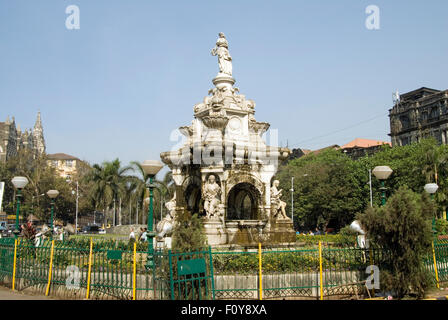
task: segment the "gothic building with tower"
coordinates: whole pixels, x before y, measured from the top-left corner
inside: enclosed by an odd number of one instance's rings
[[[393,108],[389,110],[390,124],[390,132],[392,146],[401,146],[420,141],[421,138],[433,137],[441,144],[448,144],[448,90],[443,91],[422,87],[422,88],[400,95],[397,94]]]
[[[0,122],[0,161],[4,162],[13,157],[22,149],[27,149],[32,151],[35,156],[45,153],[46,150],[40,111],[38,113],[37,118],[33,129],[26,129],[21,132],[20,126],[16,124],[14,116],[11,121],[8,116],[5,122]]]

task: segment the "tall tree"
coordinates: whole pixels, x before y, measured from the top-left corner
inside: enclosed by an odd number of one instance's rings
[[[356,213],[364,209],[368,200],[367,171],[364,178],[358,179],[362,174],[358,172],[360,168],[349,158],[338,150],[327,150],[318,154],[311,155],[290,161],[287,165],[280,168],[277,176],[286,192],[283,201],[288,201],[291,196],[289,189],[291,182],[291,177],[294,177],[294,217],[296,228],[304,230],[313,230],[317,227],[324,229],[330,227],[338,228],[352,221]]]
[[[174,190],[174,183],[172,179],[171,171],[167,171],[161,181],[156,178],[152,181],[156,186],[156,190],[157,190],[154,194],[154,204],[155,218],[157,219],[161,214],[162,207],[165,201],[167,201],[173,196]],[[147,188],[147,184],[149,181],[149,176],[144,171],[139,162],[133,161],[131,164],[133,171],[137,174],[132,176],[132,183],[134,187],[133,190],[137,204],[141,204],[141,208],[145,208],[146,203],[144,201],[148,196]]]
[[[106,161],[101,164],[94,164],[87,180],[93,182],[93,196],[96,202],[101,204],[103,206],[105,213],[112,206],[114,207],[113,220],[117,225],[117,220],[119,221],[122,219],[117,219],[117,207],[120,197],[125,197],[126,193],[126,184],[131,183],[131,177],[125,174],[131,171],[131,166],[126,166],[122,167],[118,158],[112,161]]]
[[[396,292],[398,298],[402,298],[407,294],[414,293],[421,297],[429,284],[428,274],[423,264],[424,260],[430,251],[432,238],[431,219],[434,214],[434,206],[428,195],[424,193],[420,194],[415,193],[406,187],[400,187],[398,191],[390,198],[385,206],[369,208],[365,214],[360,214],[358,218],[372,244],[379,246],[394,259],[385,259],[381,266],[381,286],[383,290]]]

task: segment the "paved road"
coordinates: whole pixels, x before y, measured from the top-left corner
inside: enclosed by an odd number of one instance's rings
[[[24,294],[20,292],[16,291],[12,291],[12,290],[8,288],[0,287],[0,300],[55,300],[55,298],[53,297],[47,297],[44,295],[36,295]]]

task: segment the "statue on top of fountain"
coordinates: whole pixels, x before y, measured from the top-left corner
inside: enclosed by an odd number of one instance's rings
[[[290,219],[286,214],[286,202],[285,202],[280,199],[282,195],[282,189],[278,190],[279,184],[279,180],[274,180],[271,189],[271,210],[273,214],[273,217],[277,219]]]
[[[228,43],[224,34],[224,33],[221,32],[214,48],[212,49],[211,54],[214,56],[218,56],[218,61],[220,72],[220,73],[225,74],[231,77],[232,75],[232,58],[228,50]]]

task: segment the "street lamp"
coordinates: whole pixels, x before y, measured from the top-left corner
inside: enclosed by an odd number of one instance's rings
[[[148,252],[147,267],[153,267],[153,240],[155,233],[153,230],[153,192],[155,185],[153,184],[153,180],[156,174],[162,169],[163,165],[160,161],[156,160],[145,160],[141,165],[142,168],[145,174],[149,176],[149,181],[147,184],[149,191],[149,197],[148,216],[147,225],[148,247]]]
[[[435,192],[438,190],[438,185],[435,183],[429,183],[424,186],[424,190],[430,195],[433,200]]]
[[[21,191],[28,183],[29,182],[27,178],[22,176],[15,176],[11,181],[14,186],[17,190],[17,196],[16,194],[17,201],[17,205],[16,218],[14,234],[15,234],[15,238],[17,238],[20,232],[19,229],[19,223],[20,205],[20,201]]]
[[[48,196],[51,200],[51,214],[50,227],[52,234],[53,232],[53,227],[54,211],[54,207],[55,199],[58,195],[60,193],[56,190],[49,190],[47,193]]]
[[[382,205],[384,206],[386,202],[386,195],[385,180],[389,178],[393,171],[390,167],[386,166],[378,166],[373,169],[372,173],[374,174],[377,179],[381,181],[381,186],[380,191],[381,189],[381,195]]]
[[[424,190],[429,194],[430,194],[432,200],[434,199],[434,195],[435,193],[438,189],[439,188],[437,184],[435,183],[429,183],[424,186]],[[433,217],[432,222],[432,228],[434,233],[436,232],[435,225],[435,217]]]

